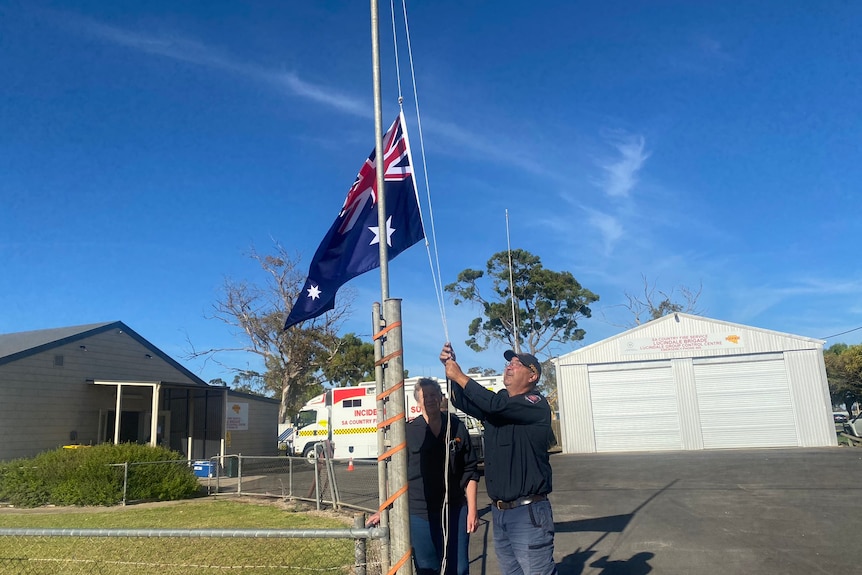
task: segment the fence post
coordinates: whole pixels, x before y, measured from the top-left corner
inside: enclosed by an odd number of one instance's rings
[[[237,455],[237,467],[236,471],[237,475],[237,494],[240,495],[242,494],[242,457],[241,453]]]
[[[358,538],[353,541],[355,546],[354,551],[355,567],[354,571],[355,575],[366,575],[367,556],[366,543],[366,538]],[[356,513],[354,516],[354,522],[353,527],[356,529],[365,529],[365,513]]]
[[[123,492],[122,505],[125,506],[127,502],[128,481],[129,467],[129,462],[124,462],[124,473]]]
[[[340,496],[338,493],[338,487],[336,482],[333,458],[330,455],[327,459],[327,471],[330,489],[330,494],[332,498],[333,509],[338,510],[340,509]]]
[[[314,463],[315,469],[315,478],[314,482],[316,505],[319,512],[321,508],[321,496],[319,483],[320,483],[321,467],[322,447],[322,443],[314,443],[315,459]]]

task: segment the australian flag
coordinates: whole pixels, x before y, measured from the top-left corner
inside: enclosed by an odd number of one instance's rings
[[[389,260],[425,237],[416,193],[407,139],[404,129],[403,114],[399,115],[384,137],[384,180],[386,219],[382,232],[378,223],[377,184],[374,149],[362,166],[337,217],[314,255],[305,284],[286,321],[284,329],[306,320],[314,318],[334,308],[336,291],[348,280],[380,266],[379,241],[387,241]]]

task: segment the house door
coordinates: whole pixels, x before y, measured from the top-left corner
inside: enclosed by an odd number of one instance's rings
[[[142,441],[139,431],[140,417],[140,412],[126,411],[122,411],[120,418],[120,428],[119,439],[120,443],[132,442],[137,443]],[[115,411],[108,411],[106,421],[106,432],[104,440],[107,442],[113,442],[114,437]]]

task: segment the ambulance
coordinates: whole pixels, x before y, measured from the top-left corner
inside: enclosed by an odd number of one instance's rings
[[[329,389],[308,401],[299,412],[293,422],[292,452],[311,460],[315,458],[315,444],[328,440],[333,459],[338,460],[378,458],[376,387],[375,382],[365,382],[355,386]],[[481,459],[483,452],[482,427],[480,422],[458,410],[453,411],[465,424]],[[408,421],[420,415],[421,411],[413,396],[414,388],[420,377],[406,378],[404,388],[406,417]],[[470,374],[474,380],[495,392],[503,388],[502,375],[486,376]],[[436,378],[432,378],[440,383],[445,395],[446,381]]]

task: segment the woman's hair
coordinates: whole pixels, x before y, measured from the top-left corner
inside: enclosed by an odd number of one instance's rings
[[[442,389],[440,385],[436,380],[429,378],[420,378],[417,382],[414,388],[414,399],[418,401],[419,399],[419,392],[421,388],[429,388],[434,389],[442,398]]]

